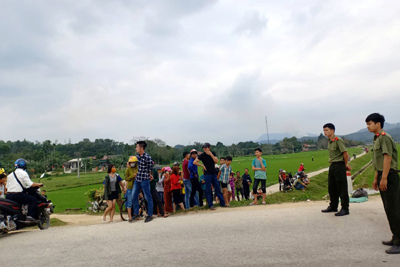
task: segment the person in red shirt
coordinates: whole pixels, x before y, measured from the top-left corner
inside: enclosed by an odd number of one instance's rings
[[[164,209],[167,214],[173,212],[172,203],[171,181],[170,179],[171,169],[170,167],[165,167],[164,171],[164,200],[165,204]]]
[[[193,198],[191,201],[190,197],[192,190],[192,185],[190,179],[190,174],[188,166],[189,164],[190,157],[190,153],[188,152],[183,152],[183,155],[184,159],[182,164],[183,182],[185,193],[184,200],[186,209],[192,208],[194,204],[193,202]],[[195,204],[198,205],[198,203]]]
[[[304,165],[302,162],[298,170],[298,172],[303,172],[305,170]]]
[[[181,187],[179,171],[179,165],[175,163],[172,169],[172,173],[170,177],[171,183],[171,189],[173,197],[173,210],[175,213],[176,209],[176,206],[179,205],[182,210],[185,210],[182,199],[181,191]]]

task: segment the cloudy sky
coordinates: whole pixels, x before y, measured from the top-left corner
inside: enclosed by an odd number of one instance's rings
[[[323,123],[332,122],[336,125],[338,134],[347,134],[365,127],[364,119],[371,112],[381,112],[390,123],[400,122],[400,102],[400,2],[395,0],[373,1],[324,0],[282,1],[155,0],[151,1],[142,0],[20,1],[0,0],[0,111],[3,129],[0,140],[57,140],[61,143],[69,139],[74,143],[84,139],[109,138],[119,141],[128,142],[138,136],[162,139],[170,145],[221,141],[226,144],[255,139],[266,132],[265,119],[268,115],[269,133],[289,132],[299,137],[307,133],[320,134]]]

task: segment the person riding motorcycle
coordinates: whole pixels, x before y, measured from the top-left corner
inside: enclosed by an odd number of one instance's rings
[[[27,220],[35,220],[37,211],[37,207],[36,203],[37,203],[36,197],[26,193],[24,190],[33,187],[40,187],[44,185],[41,183],[35,183],[31,181],[27,172],[26,171],[27,167],[27,163],[25,159],[21,158],[15,161],[15,171],[7,176],[7,192],[6,199],[12,200],[22,205],[24,204],[28,204],[28,209]]]

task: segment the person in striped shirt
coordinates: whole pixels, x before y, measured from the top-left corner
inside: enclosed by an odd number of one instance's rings
[[[232,171],[232,167],[230,166],[232,162],[232,158],[231,156],[227,156],[226,159],[225,164],[221,165],[219,170],[218,177],[218,178],[221,183],[222,190],[223,192],[223,196],[227,207],[228,206],[229,207],[228,190],[229,178],[230,174]]]

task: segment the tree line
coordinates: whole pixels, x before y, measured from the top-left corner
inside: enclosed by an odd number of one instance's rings
[[[46,171],[57,170],[61,171],[63,164],[69,160],[76,158],[82,158],[82,161],[89,170],[94,167],[99,166],[104,155],[113,156],[105,162],[112,163],[123,167],[128,157],[135,154],[135,141],[142,140],[146,140],[148,146],[146,150],[152,157],[155,163],[164,165],[176,161],[182,161],[182,152],[194,149],[202,152],[202,142],[196,142],[188,146],[179,145],[172,147],[168,145],[163,141],[157,138],[152,140],[143,137],[136,140],[132,140],[129,144],[109,139],[96,139],[92,141],[86,138],[79,142],[74,144],[70,142],[65,144],[61,144],[56,141],[47,140],[42,142],[33,142],[25,140],[11,141],[4,141],[0,140],[0,159],[3,168],[9,171],[13,169],[13,165],[16,159],[21,158],[25,158],[29,163],[29,168],[35,173],[42,173]],[[291,153],[301,152],[303,144],[315,145],[315,149],[327,149],[327,138],[321,134],[317,139],[300,140],[295,137],[285,138],[281,141],[275,144],[260,144],[256,142],[250,141],[229,145],[224,145],[221,141],[212,146],[212,150],[219,156],[223,156],[230,155],[234,157],[253,155],[256,147],[262,147],[264,155]],[[350,147],[360,145],[360,142],[345,139],[346,146]]]

